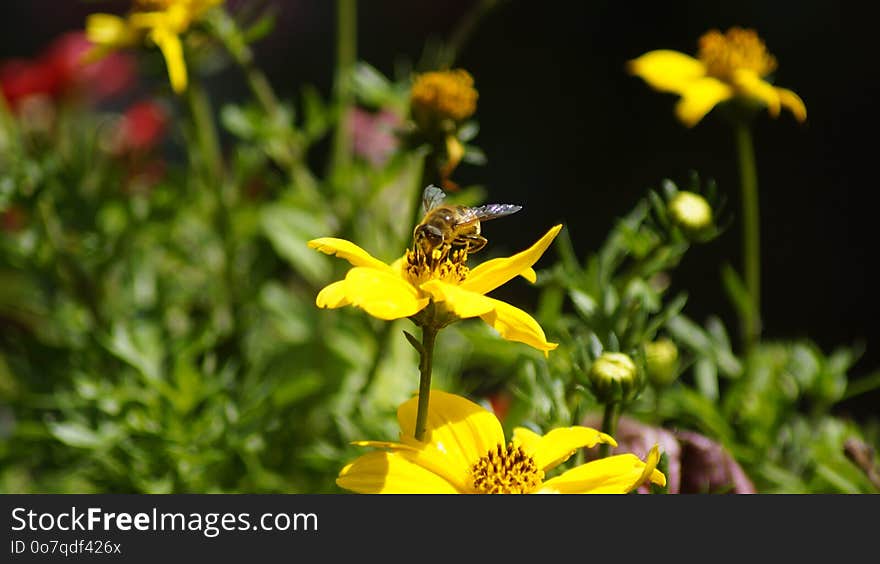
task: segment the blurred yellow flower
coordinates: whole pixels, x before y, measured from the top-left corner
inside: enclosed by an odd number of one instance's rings
[[[324,309],[353,305],[380,319],[389,320],[411,317],[420,325],[430,325],[437,329],[460,319],[478,317],[497,330],[503,338],[527,344],[546,353],[556,348],[557,344],[548,342],[540,325],[527,313],[507,303],[484,295],[515,277],[522,276],[534,283],[536,275],[532,267],[547,249],[563,226],[557,224],[528,249],[510,257],[489,260],[472,269],[466,267],[467,251],[445,245],[433,250],[430,256],[411,250],[390,265],[378,260],[350,241],[334,238],[320,238],[308,242],[309,247],[345,259],[353,265],[343,280],[332,283],[321,290],[316,299],[316,304]]]
[[[342,469],[337,479],[339,487],[360,493],[419,494],[461,493],[466,494],[497,493],[604,493],[627,493],[648,482],[663,486],[666,482],[665,475],[656,468],[660,455],[656,444],[643,461],[633,454],[614,455],[578,466],[547,480],[545,474],[565,461],[579,449],[602,443],[617,446],[613,438],[592,428],[577,426],[555,429],[543,436],[524,428],[515,428],[512,441],[507,442],[501,425],[495,415],[463,397],[433,389],[431,396],[425,441],[417,441],[413,436],[418,398],[414,397],[400,406],[397,415],[401,430],[400,442],[360,441],[353,444],[381,449],[364,454]]]
[[[132,9],[124,18],[115,15],[99,13],[89,15],[86,22],[86,32],[88,39],[97,46],[92,56],[97,57],[116,49],[135,46],[146,41],[159,47],[166,62],[172,89],[179,94],[186,90],[188,79],[182,44],[180,36],[211,7],[221,4],[224,0],[134,0]]]
[[[732,27],[725,34],[713,29],[700,37],[697,59],[673,50],[654,50],[628,62],[628,71],[642,78],[655,90],[678,93],[681,97],[676,106],[676,115],[688,127],[694,126],[719,103],[734,98],[747,98],[766,106],[772,117],[778,116],[781,107],[788,108],[800,123],[806,119],[806,108],[800,97],[790,90],[773,86],[765,79],[777,66],[775,58],[768,52],[764,43],[754,30]]]
[[[478,94],[473,86],[474,80],[468,72],[462,69],[427,72],[416,76],[410,94],[411,111],[414,119],[422,128],[429,128],[444,120],[450,120],[454,122],[460,122],[473,115],[476,110],[476,105]]]

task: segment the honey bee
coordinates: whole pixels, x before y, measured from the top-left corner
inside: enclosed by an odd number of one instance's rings
[[[486,245],[487,239],[481,235],[481,222],[515,213],[523,206],[508,204],[490,204],[474,207],[459,205],[441,204],[446,195],[438,186],[429,185],[424,191],[422,199],[425,215],[421,222],[415,227],[413,235],[415,247],[427,256],[435,249],[444,244],[465,249],[467,253],[477,252]]]

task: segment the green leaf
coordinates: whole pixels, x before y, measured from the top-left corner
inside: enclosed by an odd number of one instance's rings
[[[722,267],[721,273],[722,281],[728,297],[741,319],[747,319],[751,318],[750,314],[752,310],[752,301],[749,293],[743,281],[737,272],[729,263],[725,263]]]
[[[717,400],[719,396],[719,387],[716,367],[714,363],[705,358],[701,358],[695,363],[694,370],[694,374],[697,387],[701,394],[707,398],[713,401]]]
[[[114,441],[118,434],[118,429],[114,426],[106,425],[102,427],[97,431],[93,430],[78,422],[67,422],[57,423],[51,422],[47,425],[50,432],[56,439],[69,446],[80,448],[95,449],[105,447]]]
[[[423,346],[419,340],[414,336],[410,333],[404,329],[403,333],[407,340],[420,355],[424,355],[424,350]]]
[[[569,290],[569,296],[575,309],[581,317],[585,320],[591,319],[595,312],[597,307],[596,301],[589,295],[576,289]]]
[[[278,254],[287,260],[309,282],[316,286],[326,283],[332,272],[332,265],[327,256],[308,247],[307,242],[312,239],[328,235],[330,230],[325,221],[315,215],[303,210],[282,204],[275,204],[264,207],[261,217],[261,224],[263,231]]]
[[[312,85],[308,84],[302,88],[301,95],[303,110],[303,131],[306,138],[310,141],[314,141],[321,137],[327,132],[331,125],[331,112],[324,103],[317,88]]]
[[[245,43],[252,43],[261,39],[269,35],[275,27],[276,17],[271,6],[270,9],[252,24],[242,31],[242,36]]]

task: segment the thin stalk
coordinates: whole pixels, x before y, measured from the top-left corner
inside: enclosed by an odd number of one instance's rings
[[[462,18],[457,25],[450,37],[444,49],[440,63],[441,66],[451,67],[454,63],[462,49],[473,33],[480,21],[495,7],[500,3],[500,0],[482,0],[473,6]]]
[[[434,346],[438,329],[427,325],[422,327],[422,345],[420,367],[420,379],[417,414],[414,436],[419,441],[423,440],[425,435],[428,412],[432,370]]]
[[[192,80],[188,86],[187,95],[198,148],[205,174],[205,182],[213,191],[215,201],[214,224],[224,248],[224,259],[223,272],[226,294],[230,304],[232,323],[237,324],[238,294],[233,266],[236,252],[230,206],[226,196],[226,186],[225,169],[217,130],[210,101],[203,87],[198,81]]]
[[[741,322],[741,329],[746,351],[759,340],[761,331],[761,295],[760,222],[758,187],[754,148],[751,130],[747,123],[740,121],[734,126],[738,153],[740,174],[743,222],[742,227],[742,244],[745,284],[749,294],[750,306]]]
[[[615,436],[619,412],[619,404],[615,402],[606,403],[604,410],[601,431],[613,437]],[[601,444],[599,453],[601,458],[607,457],[610,455],[611,445],[605,443]]]
[[[356,62],[357,52],[357,7],[356,0],[337,0],[336,68],[336,95],[339,114],[334,137],[333,160],[334,166],[344,169],[348,167],[352,161],[353,150],[349,117],[354,101],[354,94],[351,87],[350,74]]]
[[[191,79],[187,89],[187,99],[194,127],[202,163],[209,182],[215,186],[218,191],[222,205],[223,198],[220,192],[223,173],[222,153],[209,99],[204,89],[198,81]]]

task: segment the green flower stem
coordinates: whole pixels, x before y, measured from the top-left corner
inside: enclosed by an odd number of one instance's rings
[[[450,37],[444,49],[439,62],[441,67],[451,67],[460,53],[462,48],[468,41],[482,19],[494,8],[501,3],[501,0],[482,0],[473,6],[458,23]]]
[[[187,91],[187,100],[195,129],[195,133],[201,159],[210,183],[215,185],[219,192],[223,175],[223,168],[222,153],[209,99],[203,87],[198,81],[190,79]]]
[[[754,148],[750,127],[743,120],[734,125],[739,160],[743,221],[742,229],[743,237],[743,254],[745,283],[751,300],[750,307],[741,321],[744,345],[747,350],[759,340],[761,329],[761,309],[760,236],[758,187]]]
[[[187,98],[195,132],[196,141],[205,174],[204,182],[214,190],[215,204],[215,227],[223,244],[224,254],[223,276],[226,293],[232,308],[231,319],[233,324],[237,323],[238,295],[233,267],[236,251],[230,205],[227,200],[225,171],[219,139],[209,98],[203,86],[196,80],[190,80],[187,91]]]
[[[619,413],[619,404],[616,402],[606,403],[604,410],[601,431],[613,437],[615,435]],[[610,456],[611,445],[604,443],[600,445],[600,457],[603,458]]]
[[[349,118],[354,99],[354,94],[351,87],[350,73],[356,62],[357,52],[357,7],[356,0],[337,0],[336,72],[336,95],[339,112],[334,139],[333,163],[337,167],[347,168],[351,163],[353,151]]]
[[[434,346],[438,331],[439,330],[429,325],[422,326],[422,333],[420,369],[420,379],[417,414],[414,436],[419,441],[423,440],[425,435],[428,412],[432,370]]]

